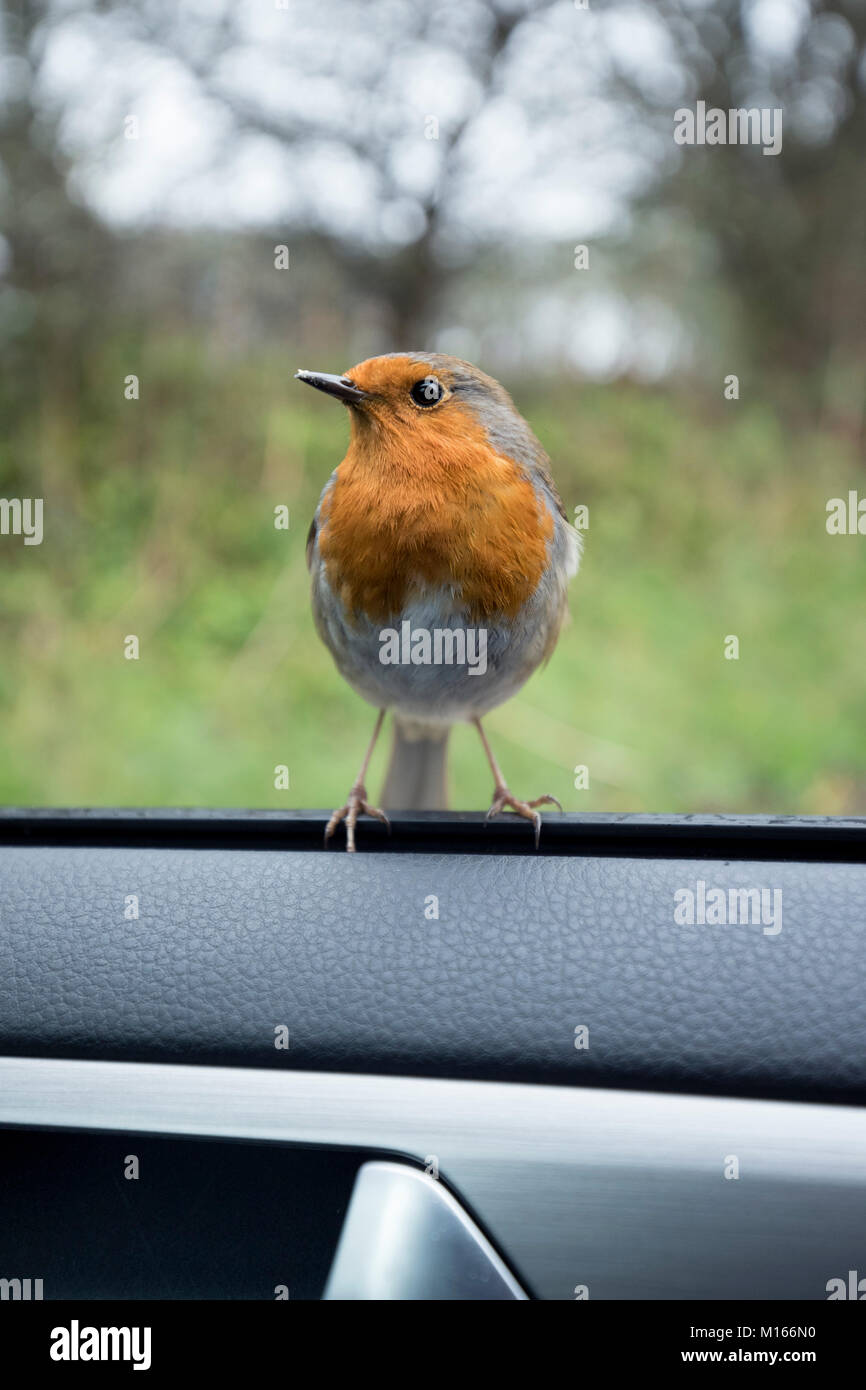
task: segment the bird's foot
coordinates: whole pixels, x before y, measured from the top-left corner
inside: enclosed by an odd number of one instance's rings
[[[494,789],[493,801],[487,815],[486,820],[494,819],[506,806],[533,823],[536,850],[540,843],[541,816],[535,808],[545,804],[553,804],[562,812],[562,806],[556,798],[548,793],[531,801],[524,801],[516,798],[504,784],[499,784]]]
[[[347,802],[343,807],[333,812],[325,829],[324,840],[326,845],[341,821],[345,820],[346,828],[346,852],[355,852],[355,826],[359,815],[367,815],[382,821],[390,834],[391,829],[390,822],[384,812],[368,803],[366,789],[362,783],[356,783],[350,791]]]

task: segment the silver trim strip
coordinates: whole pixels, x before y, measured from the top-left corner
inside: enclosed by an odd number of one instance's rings
[[[0,1057],[0,1124],[127,1130],[351,1146],[437,1159],[439,1169],[477,1214],[525,1284],[542,1297],[570,1299],[586,1288],[592,1298],[824,1298],[826,1281],[854,1267],[866,1249],[866,1111],[856,1108],[499,1083],[216,1067]]]

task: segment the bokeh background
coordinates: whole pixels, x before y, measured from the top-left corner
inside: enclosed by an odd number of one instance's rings
[[[145,1],[1,0],[0,30],[0,496],[45,498],[45,543],[0,535],[0,801],[21,804],[329,806],[342,803],[372,726],[373,712],[342,684],[312,626],[302,549],[317,495],[347,444],[346,412],[291,380],[297,366],[338,371],[380,351],[432,348],[470,358],[503,380],[549,452],[566,507],[589,506],[584,566],[572,590],[572,620],[550,665],[487,721],[498,754],[517,793],[554,792],[570,810],[866,813],[866,536],[828,536],[826,502],[866,486],[866,6],[859,0],[658,0],[654,3],[480,0],[321,0]],[[743,147],[681,148],[673,140],[674,109],[696,103],[783,108],[783,153]],[[491,781],[473,731],[459,728],[453,739],[453,804],[485,808]],[[125,635],[140,637],[140,660],[123,659]],[[275,765],[289,766],[290,790],[274,790]],[[290,529],[274,529],[276,506],[290,507]],[[739,400],[724,399],[726,375],[739,376]],[[739,636],[740,660],[724,659],[727,635]],[[589,789],[572,785],[578,764],[589,766]],[[128,375],[140,378],[139,400],[124,395]],[[275,268],[276,247],[288,248],[289,269]],[[369,783],[378,791],[384,745]]]

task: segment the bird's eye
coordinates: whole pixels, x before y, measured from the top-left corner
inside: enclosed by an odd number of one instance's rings
[[[423,407],[430,407],[436,405],[445,395],[444,387],[436,377],[430,375],[415,384],[411,390],[411,397],[416,404]]]

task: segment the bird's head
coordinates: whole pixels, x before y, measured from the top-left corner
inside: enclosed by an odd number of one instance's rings
[[[296,378],[342,401],[350,410],[353,438],[358,446],[404,455],[419,450],[427,458],[480,449],[515,460],[527,467],[546,461],[541,447],[500,383],[466,361],[442,354],[416,352],[383,355],[361,362],[341,376],[298,370]]]

